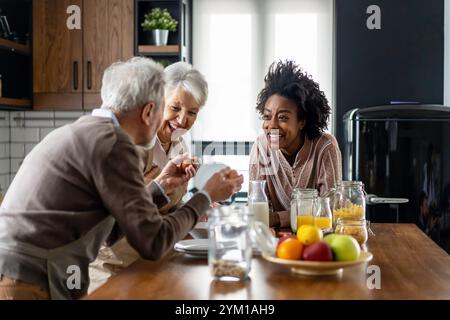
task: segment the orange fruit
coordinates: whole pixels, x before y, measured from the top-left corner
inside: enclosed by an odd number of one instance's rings
[[[281,243],[279,245],[277,249],[277,256],[283,259],[298,260],[302,257],[301,256],[303,250],[303,246],[301,242],[297,239],[293,238],[289,238],[291,239],[287,239]]]

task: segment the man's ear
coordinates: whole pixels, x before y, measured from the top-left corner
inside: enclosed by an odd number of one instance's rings
[[[144,106],[141,111],[141,118],[144,123],[148,126],[150,126],[152,113],[155,107],[155,103],[154,102],[150,102]]]

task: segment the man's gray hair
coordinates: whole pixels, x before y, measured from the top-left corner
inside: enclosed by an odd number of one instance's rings
[[[101,108],[117,112],[125,113],[144,106],[150,102],[154,102],[157,108],[161,107],[164,98],[165,76],[163,67],[159,64],[150,59],[142,57],[135,57],[123,62],[116,62],[106,69],[103,76],[101,92],[102,104]]]
[[[203,75],[199,71],[195,69],[189,64],[185,62],[177,62],[166,67],[165,71],[167,84],[166,85],[166,97],[170,97],[176,90],[181,89],[190,94],[191,94],[200,107],[205,105],[208,95],[208,85]]]

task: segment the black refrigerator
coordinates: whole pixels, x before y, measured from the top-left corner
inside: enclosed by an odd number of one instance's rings
[[[367,218],[374,222],[388,222],[415,223],[431,238],[450,254],[450,107],[435,105],[384,105],[380,106],[349,110],[344,116],[343,174],[344,180],[356,180],[363,181],[367,193],[380,197],[409,199],[407,203],[395,204],[368,204],[367,209]]]

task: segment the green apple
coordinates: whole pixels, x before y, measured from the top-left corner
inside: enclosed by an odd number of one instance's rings
[[[331,246],[331,242],[332,242],[336,235],[337,234],[332,233],[328,235],[327,235],[323,238],[323,242],[324,241],[330,246]]]
[[[332,250],[337,261],[354,261],[358,259],[360,255],[361,251],[360,247],[357,241],[353,237],[346,235],[335,235],[330,239],[329,238],[330,243],[329,244]]]

